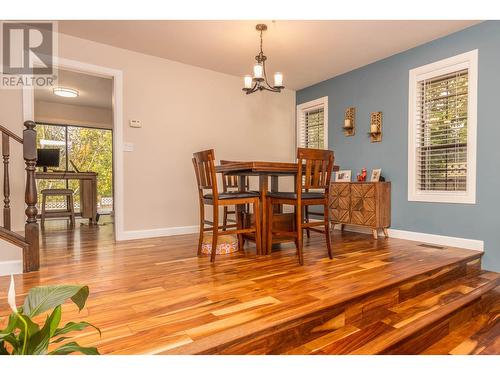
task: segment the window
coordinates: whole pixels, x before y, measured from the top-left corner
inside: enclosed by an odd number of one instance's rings
[[[411,70],[409,80],[409,137],[408,200],[415,201],[458,203],[475,203],[476,165],[476,121],[477,91],[477,49],[454,57]]]
[[[75,168],[71,165],[72,161],[79,171],[94,171],[98,173],[97,179],[98,213],[103,214],[111,212],[113,208],[113,194],[112,187],[113,183],[112,172],[112,130],[105,129],[55,124],[37,123],[37,148],[58,148],[60,152],[60,165],[57,169],[72,172]],[[80,206],[80,191],[79,180],[46,180],[37,180],[39,194],[38,202],[42,202],[40,193],[42,189],[51,188],[70,188],[74,190],[75,209],[78,213]],[[65,202],[63,198],[54,197],[47,204],[48,209],[60,209],[65,208]]]
[[[307,148],[328,149],[328,97],[323,97],[306,103],[301,104],[297,106],[297,146]]]

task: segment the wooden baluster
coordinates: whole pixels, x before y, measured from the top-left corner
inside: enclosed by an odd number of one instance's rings
[[[36,133],[35,128],[36,124],[32,121],[26,121],[24,125],[26,129],[23,132],[23,154],[25,161],[27,177],[26,181],[25,200],[27,207],[25,211],[27,218],[25,226],[25,235],[28,246],[25,250],[24,259],[24,272],[34,271],[39,269],[39,228],[36,217],[37,215],[37,191],[35,177],[36,161],[37,157],[36,144]]]
[[[10,200],[10,192],[9,169],[10,145],[10,139],[8,135],[2,132],[2,150],[4,169],[4,182],[3,186],[4,196],[3,221],[3,225],[5,229],[11,230],[11,223]]]

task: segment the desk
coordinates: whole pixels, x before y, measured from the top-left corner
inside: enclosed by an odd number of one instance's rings
[[[238,161],[216,166],[216,173],[224,173],[230,175],[235,175],[240,176],[239,182],[240,190],[243,190],[245,176],[259,176],[259,190],[261,198],[261,210],[262,236],[262,254],[270,253],[271,249],[267,249],[267,218],[265,214],[267,209],[267,193],[269,190],[269,177],[271,177],[271,191],[278,191],[278,176],[296,176],[298,168],[297,163],[269,162],[261,161]],[[293,214],[283,214],[283,221],[293,220]],[[334,166],[332,171],[338,171],[340,167]],[[277,221],[275,216],[275,223]]]
[[[95,224],[97,221],[97,173],[93,172],[81,172],[77,173],[73,172],[35,172],[35,179],[60,180],[79,180],[80,186],[80,197],[81,217],[89,219],[89,224]]]

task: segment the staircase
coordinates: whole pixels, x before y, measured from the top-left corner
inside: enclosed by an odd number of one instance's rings
[[[39,269],[39,227],[36,219],[37,213],[36,203],[37,199],[35,176],[36,161],[37,157],[35,123],[27,120],[24,124],[25,128],[22,138],[17,135],[8,129],[0,125],[0,132],[2,136],[2,152],[4,168],[3,179],[4,204],[3,211],[3,225],[0,229],[0,239],[8,242],[22,249],[23,253],[23,271],[26,272],[34,271]],[[25,161],[26,179],[25,196],[26,210],[25,208],[26,221],[24,235],[23,236],[11,230],[10,181],[9,165],[10,157],[10,141],[12,140],[23,145],[23,157]]]
[[[476,255],[421,274],[412,274],[406,279],[392,285],[382,287],[375,285],[363,295],[354,295],[346,300],[322,307],[290,320],[285,319],[278,324],[266,326],[265,321],[256,321],[209,337],[181,350],[173,350],[165,352],[171,354],[364,354],[441,354],[500,353],[500,274],[481,270],[481,252]]]

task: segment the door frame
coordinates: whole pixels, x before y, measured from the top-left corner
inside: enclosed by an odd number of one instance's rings
[[[124,232],[124,180],[123,155],[123,71],[119,70],[58,57],[54,57],[54,66],[58,69],[68,70],[96,76],[100,76],[113,79],[113,168],[114,172],[113,185],[114,213],[114,232],[116,241],[125,239]],[[34,91],[33,87],[23,86],[23,121],[34,121]]]

